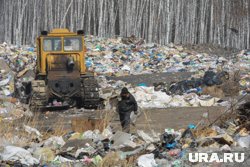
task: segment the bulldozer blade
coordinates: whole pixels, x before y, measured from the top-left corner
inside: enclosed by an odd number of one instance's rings
[[[70,106],[68,105],[64,105],[60,106],[46,106],[41,109],[45,110],[54,111],[60,110],[64,110],[69,109]]]

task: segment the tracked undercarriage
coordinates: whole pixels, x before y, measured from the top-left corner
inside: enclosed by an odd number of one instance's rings
[[[31,95],[29,105],[30,103],[30,109],[33,111],[39,111],[45,109],[56,109],[72,107],[76,107],[81,108],[81,107],[88,108],[92,108],[96,109],[100,106],[100,102],[97,82],[94,77],[86,77],[81,79],[81,86],[78,93],[79,95],[76,97],[65,97],[47,96],[51,94],[50,90],[46,85],[44,80],[36,80],[32,81],[32,93]],[[55,99],[57,104],[52,104]]]

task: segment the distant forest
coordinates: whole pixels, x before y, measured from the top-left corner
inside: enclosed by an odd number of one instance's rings
[[[144,38],[148,42],[153,42],[166,44],[171,42],[181,44],[201,44],[206,43],[217,44],[224,47],[231,47],[241,49],[250,48],[250,0],[0,0],[0,42],[6,42],[16,44],[34,44],[35,39],[41,30],[50,30],[54,28],[68,28],[74,31],[78,29],[83,29],[88,36],[90,34],[102,37],[129,36],[133,34],[138,37]]]

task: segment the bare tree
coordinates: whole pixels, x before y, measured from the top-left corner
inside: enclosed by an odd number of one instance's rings
[[[101,37],[111,37],[116,35],[125,36],[135,35],[144,38],[149,42],[155,42],[165,44],[172,42],[182,44],[187,43],[194,44],[205,43],[218,44],[224,47],[232,47],[241,49],[250,48],[250,0],[0,0],[0,42],[5,42],[19,44],[34,44],[35,38],[41,30],[49,30],[60,27],[64,27],[74,31],[78,29],[84,29],[86,34],[90,34],[97,35]]]

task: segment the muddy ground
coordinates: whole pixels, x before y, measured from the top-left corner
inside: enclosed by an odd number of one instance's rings
[[[132,133],[138,129],[143,130],[149,132],[153,130],[156,132],[163,132],[167,128],[172,128],[177,129],[186,128],[189,123],[195,124],[199,123],[202,119],[204,114],[208,113],[208,121],[205,123],[213,122],[216,118],[222,114],[225,109],[224,107],[219,107],[188,107],[178,108],[156,109],[147,109],[142,111],[136,122],[135,126],[131,126]],[[39,115],[39,120],[37,124],[36,123],[36,128],[43,131],[57,130],[58,128],[63,129],[66,131],[72,131],[72,121],[76,118],[84,120],[93,119],[95,111],[81,111],[77,110],[73,110],[60,112],[59,111],[55,112],[49,112]],[[110,112],[115,114],[110,114],[109,121],[111,118],[111,126],[116,130],[121,130],[119,119],[117,114],[112,111]],[[79,126],[83,126],[80,120],[79,122]],[[99,111],[103,114],[107,111]]]

